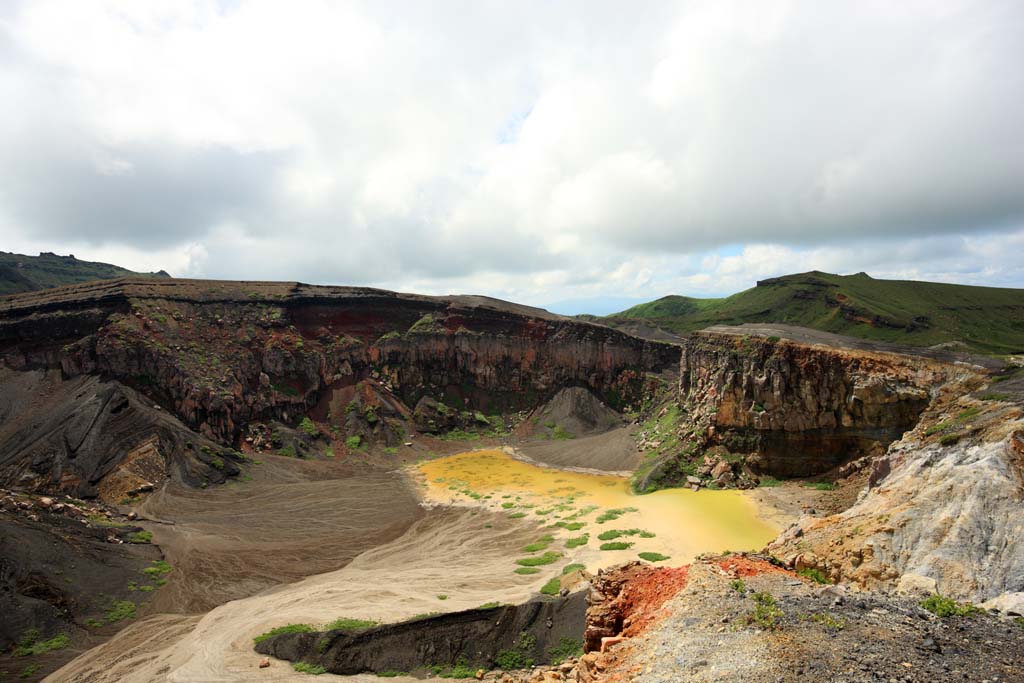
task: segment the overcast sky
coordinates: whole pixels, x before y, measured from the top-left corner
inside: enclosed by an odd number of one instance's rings
[[[176,276],[361,284],[428,293],[482,293],[539,305],[585,300],[555,308],[594,308],[674,293],[702,296],[732,293],[768,276],[812,270],[1024,287],[1024,2],[878,1],[710,2],[451,2],[185,1],[2,0],[0,18],[0,249],[25,253],[54,251],[142,270],[166,269]]]

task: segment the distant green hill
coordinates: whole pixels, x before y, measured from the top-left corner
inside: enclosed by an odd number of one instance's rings
[[[719,324],[763,323],[767,322],[784,323],[858,337],[921,346],[929,346],[949,342],[962,342],[972,350],[988,353],[1018,353],[1024,351],[1024,290],[924,282],[874,279],[864,273],[847,276],[829,274],[815,271],[761,281],[753,288],[722,299],[699,299],[681,296],[667,296],[607,317],[605,321],[613,325],[618,321],[642,319],[674,332],[684,333]]]
[[[82,282],[132,276],[170,277],[164,270],[156,273],[138,273],[113,265],[102,263],[77,260],[73,255],[63,256],[47,252],[42,253],[36,257],[4,252],[0,252],[0,295],[4,295],[43,289]]]

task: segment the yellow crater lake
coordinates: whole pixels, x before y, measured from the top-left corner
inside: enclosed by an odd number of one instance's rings
[[[525,462],[499,450],[476,450],[418,464],[427,501],[445,504],[477,505],[547,527],[537,535],[549,534],[555,537],[548,548],[585,565],[591,571],[635,558],[643,551],[669,556],[665,563],[673,566],[687,563],[701,553],[760,549],[777,535],[778,529],[758,515],[758,508],[748,493],[737,490],[711,490],[667,489],[644,495],[633,494],[625,477],[556,469]],[[623,550],[599,550],[606,542],[623,542],[632,544]],[[566,546],[567,539],[580,539],[586,534],[588,542],[572,548]],[[615,538],[599,539],[597,535],[613,531],[628,532]]]

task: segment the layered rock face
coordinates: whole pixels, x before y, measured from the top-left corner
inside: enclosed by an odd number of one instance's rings
[[[781,476],[807,476],[822,473],[855,456],[881,450],[915,424],[931,400],[933,390],[947,381],[954,367],[949,363],[888,353],[846,349],[799,343],[774,337],[740,335],[732,332],[711,331],[694,334],[685,345],[680,368],[680,402],[688,409],[694,422],[706,427],[705,446],[724,445],[730,452],[748,454],[746,462],[755,472]]]
[[[449,406],[492,414],[532,408],[566,385],[584,386],[617,408],[635,403],[645,390],[645,373],[673,372],[678,365],[679,347],[641,340],[605,327],[554,315],[544,311],[481,297],[428,297],[357,288],[318,287],[289,283],[117,280],[14,296],[0,302],[0,360],[9,370],[22,371],[59,368],[65,381],[87,375],[120,382],[148,397],[204,437],[226,446],[235,445],[248,422],[277,420],[291,425],[310,412],[328,414],[339,390],[369,379],[409,409],[425,397],[441,399]]]

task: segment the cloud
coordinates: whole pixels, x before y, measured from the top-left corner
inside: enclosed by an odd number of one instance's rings
[[[1021,69],[1024,7],[1015,2],[826,3],[802,1],[649,3],[638,9],[611,2],[521,3],[274,2],[267,0],[163,2],[34,0],[0,7],[0,98],[18,104],[0,110],[0,234],[6,243],[150,265],[156,253],[179,275],[366,284],[434,292],[473,291],[543,301],[733,291],[761,277],[810,268],[1024,285],[1024,274],[997,246],[1018,239],[1024,220],[1024,73]]]

